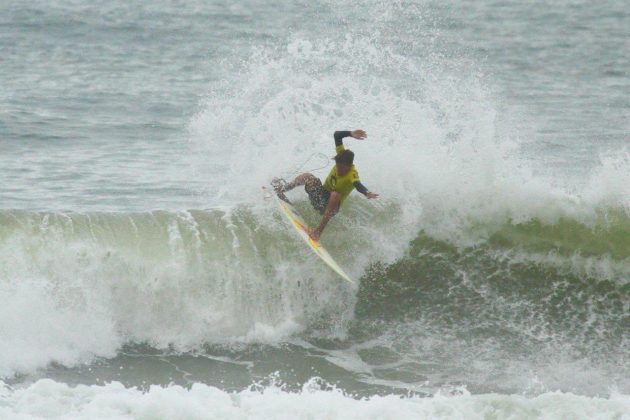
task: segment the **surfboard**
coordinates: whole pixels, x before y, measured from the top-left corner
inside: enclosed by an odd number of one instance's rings
[[[279,198],[272,189],[271,194],[274,198],[280,209],[298,233],[321,260],[325,262],[329,267],[345,280],[353,284],[356,284],[343,270],[324,248],[319,241],[315,241],[309,236],[308,227],[301,216],[291,204]]]

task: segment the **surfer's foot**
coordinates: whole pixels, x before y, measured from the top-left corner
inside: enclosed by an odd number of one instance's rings
[[[283,187],[286,185],[286,181],[285,180],[281,178],[276,177],[272,179],[271,183],[270,183],[273,188],[276,189],[279,187]]]
[[[284,194],[286,185],[286,181],[280,178],[274,178],[271,182],[271,186],[272,186],[276,194],[282,201],[290,202]]]

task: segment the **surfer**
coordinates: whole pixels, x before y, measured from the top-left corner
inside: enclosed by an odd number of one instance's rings
[[[364,140],[368,134],[363,130],[358,129],[351,131],[335,131],[334,136],[336,150],[335,165],[331,170],[323,184],[320,179],[310,173],[304,173],[296,177],[293,181],[286,183],[279,179],[273,179],[272,185],[279,198],[283,200],[288,201],[284,193],[298,186],[304,186],[313,207],[323,216],[320,223],[316,229],[309,229],[309,235],[313,240],[318,241],[329,220],[339,211],[341,205],[350,193],[355,189],[370,199],[378,198],[378,194],[369,191],[360,181],[358,172],[353,163],[355,154],[350,150],[345,149],[342,138],[352,137],[358,140]]]

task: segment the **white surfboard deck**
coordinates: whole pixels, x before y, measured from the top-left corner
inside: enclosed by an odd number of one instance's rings
[[[318,241],[314,241],[309,235],[307,228],[307,225],[294,207],[289,203],[279,198],[272,189],[271,194],[284,214],[301,237],[318,256],[322,260],[341,277],[352,284],[356,284],[343,270],[330,255],[327,251]]]

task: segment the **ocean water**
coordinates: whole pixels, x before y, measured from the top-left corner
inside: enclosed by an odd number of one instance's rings
[[[625,1],[475,2],[313,0],[309,2],[165,0],[145,2],[66,0],[0,1],[0,418],[292,418],[630,419],[630,9]],[[334,130],[364,128],[370,137],[364,142],[349,140],[363,182],[382,197],[370,202],[355,192],[327,228],[322,241],[358,284],[346,284],[311,254],[259,188],[275,176],[289,177],[307,169],[324,178],[331,165]],[[302,190],[289,195],[311,225],[319,221]]]

